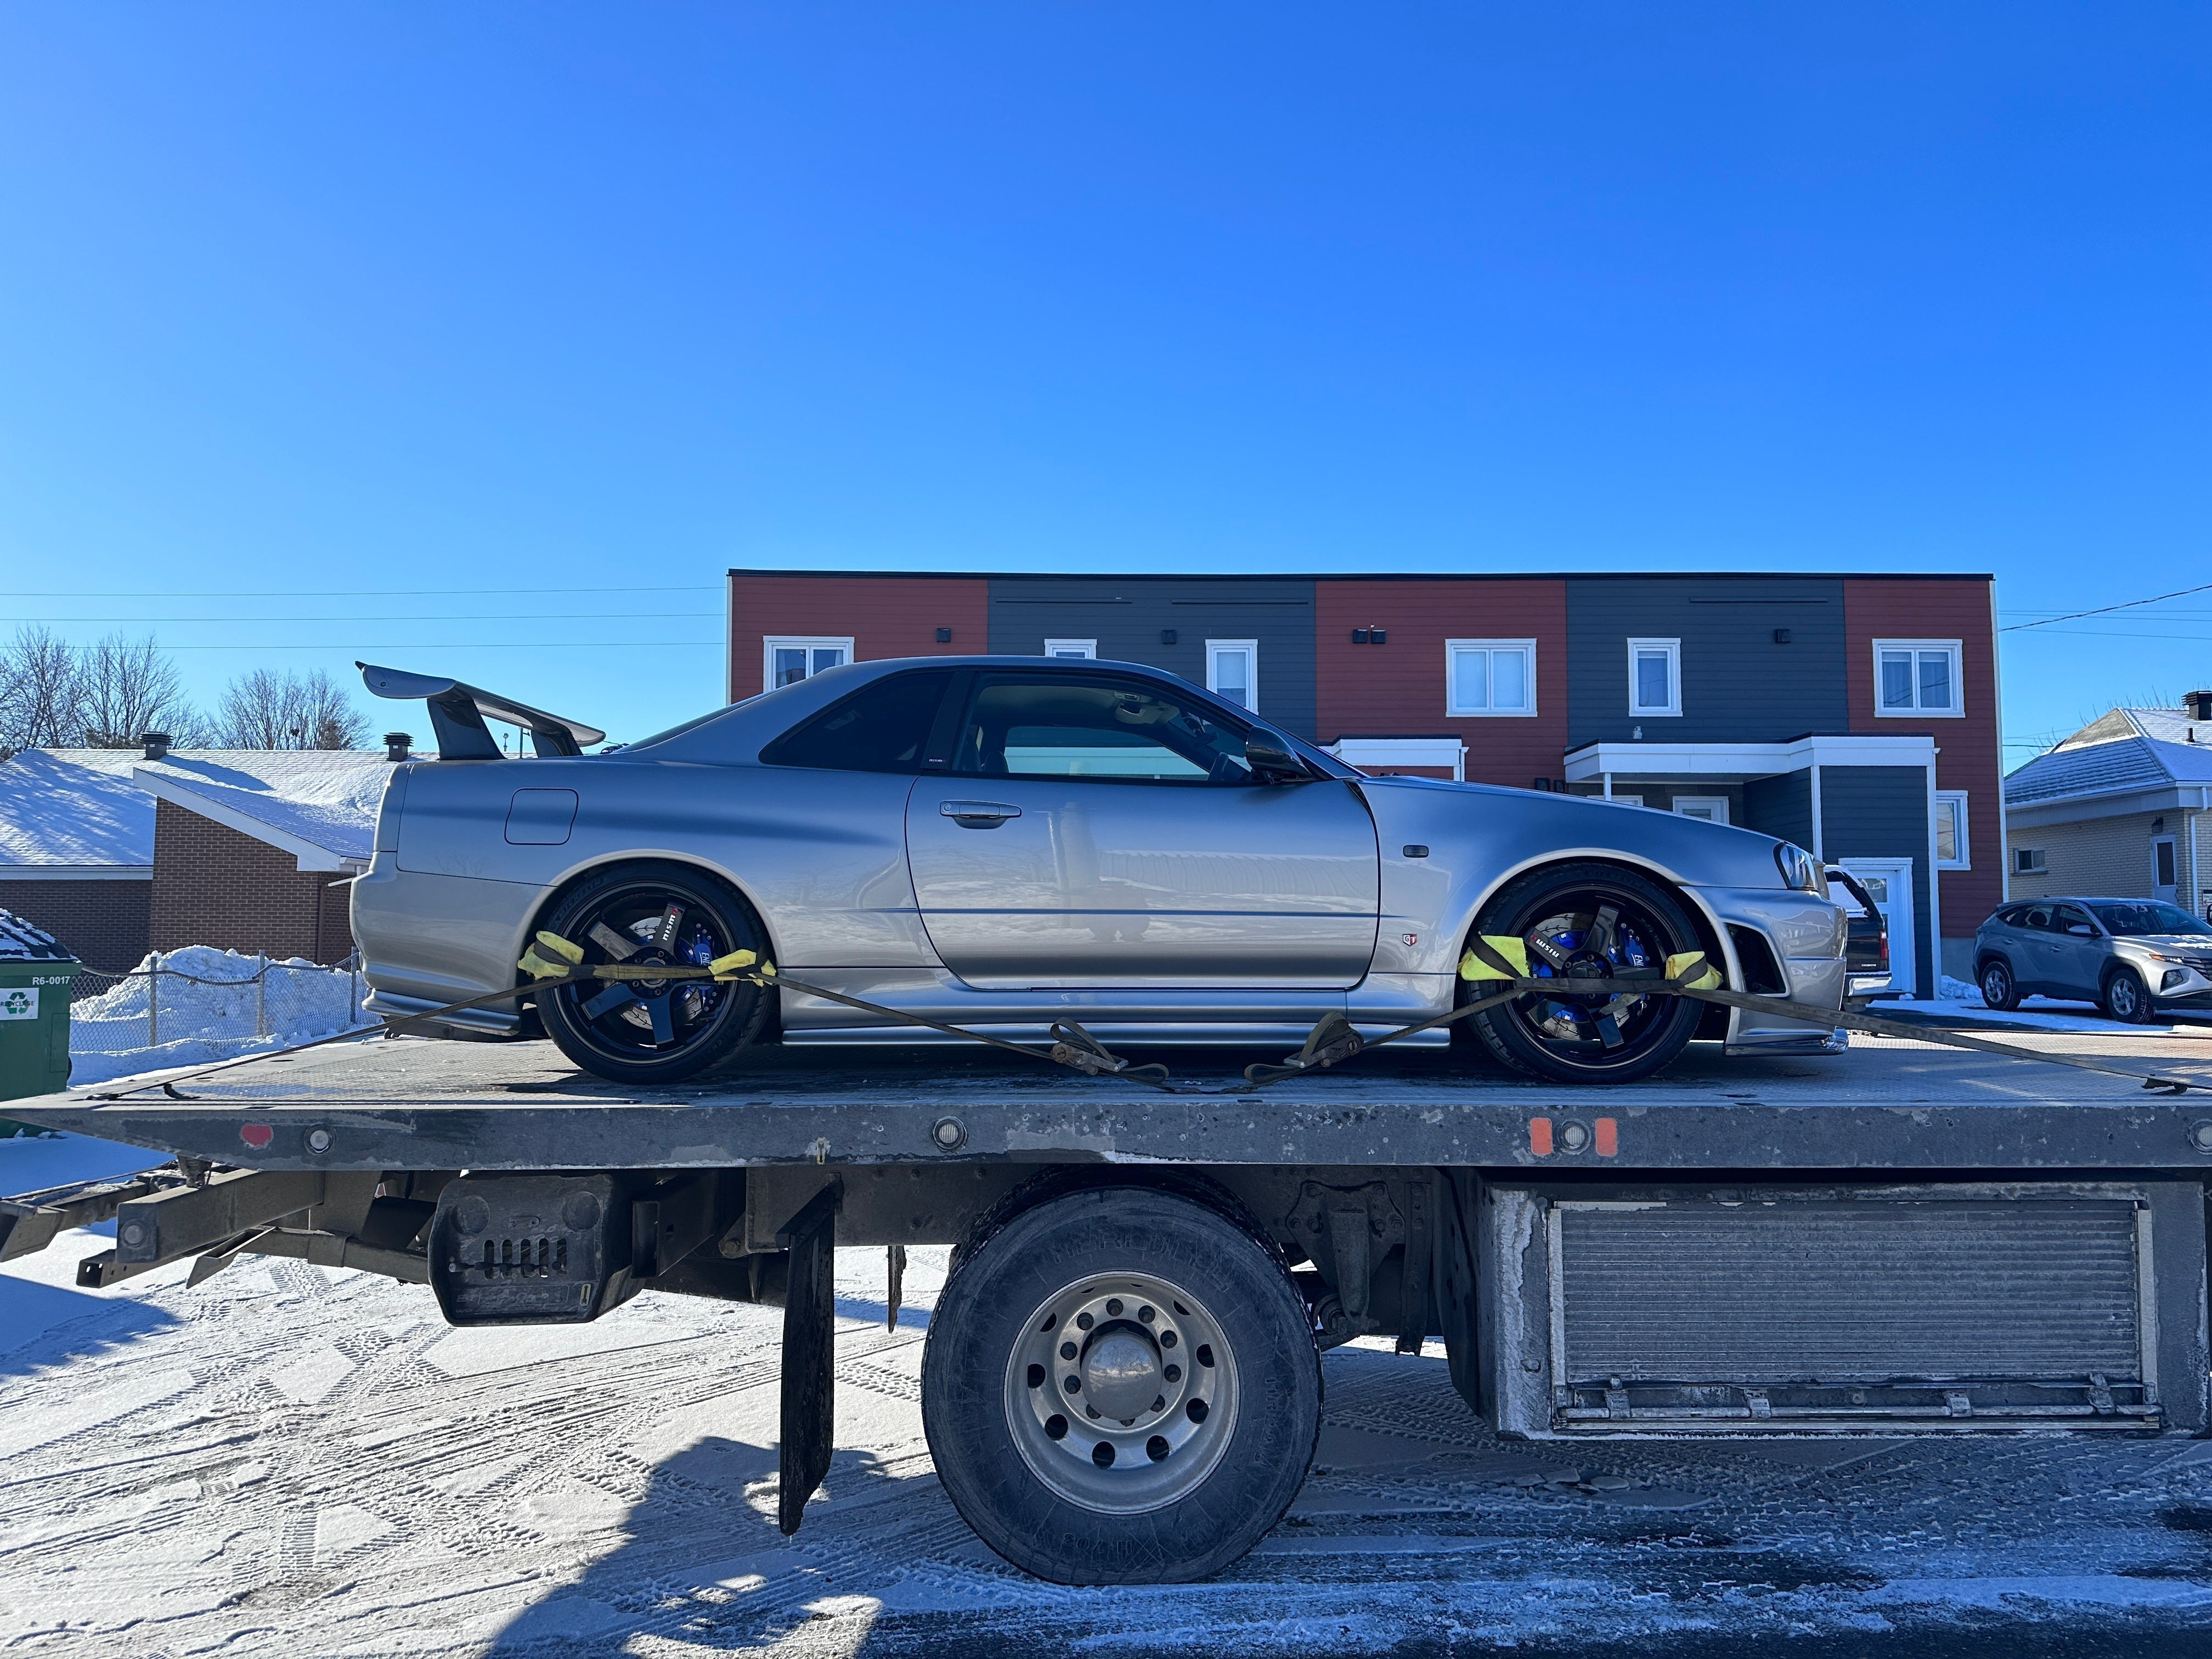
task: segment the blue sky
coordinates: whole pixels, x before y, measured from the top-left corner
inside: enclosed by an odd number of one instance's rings
[[[2008,623],[2211,581],[2212,13],[2179,7],[809,6],[5,4],[0,34],[0,618],[47,617],[74,638],[155,630],[206,695],[258,662],[342,669],[357,654],[481,680],[635,736],[720,696],[720,572],[729,565],[1168,570],[1802,568],[1993,570]],[[2005,715],[2014,759],[2106,706],[2212,684],[2212,594],[2007,638]]]

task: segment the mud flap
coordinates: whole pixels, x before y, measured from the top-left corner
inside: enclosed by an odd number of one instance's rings
[[[834,1297],[835,1223],[842,1193],[835,1184],[820,1191],[775,1237],[777,1247],[788,1251],[788,1286],[784,1306],[779,1457],[779,1527],[787,1537],[799,1529],[805,1504],[828,1473],[834,1448]]]

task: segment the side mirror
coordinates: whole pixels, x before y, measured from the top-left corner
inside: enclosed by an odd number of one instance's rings
[[[2090,925],[2084,923],[2075,923],[2069,926],[2067,932],[2072,935],[2082,937],[2095,937],[2095,931]]]
[[[1245,761],[1256,777],[1273,782],[1305,781],[1310,776],[1304,765],[1285,750],[1277,746],[1268,735],[1256,732],[1248,737],[1245,745]]]

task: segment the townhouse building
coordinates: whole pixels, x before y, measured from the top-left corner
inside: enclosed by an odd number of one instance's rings
[[[1625,805],[1692,814],[1789,838],[1861,876],[1891,916],[1898,990],[1932,997],[1939,974],[1968,976],[1974,928],[2003,899],[2005,877],[1992,580],[1988,575],[1634,574],[1056,575],[1004,573],[927,574],[732,569],[728,579],[729,696],[738,700],[848,661],[935,654],[1041,654],[1139,662],[1179,673],[1364,769],[1606,797]]]

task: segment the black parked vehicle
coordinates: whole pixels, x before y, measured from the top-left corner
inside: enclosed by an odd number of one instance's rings
[[[1887,921],[1868,890],[1859,880],[1840,867],[1830,866],[1825,872],[1831,899],[1845,911],[1847,919],[1846,957],[1848,994],[1853,997],[1868,995],[1890,988],[1893,979]]]
[[[1977,935],[1976,974],[1984,1000],[1991,1009],[2012,1010],[2024,994],[2094,1000],[2112,1019],[2136,1024],[2172,1009],[2212,1010],[2212,925],[2170,902],[2137,898],[2056,897],[2008,904],[1983,924]]]

